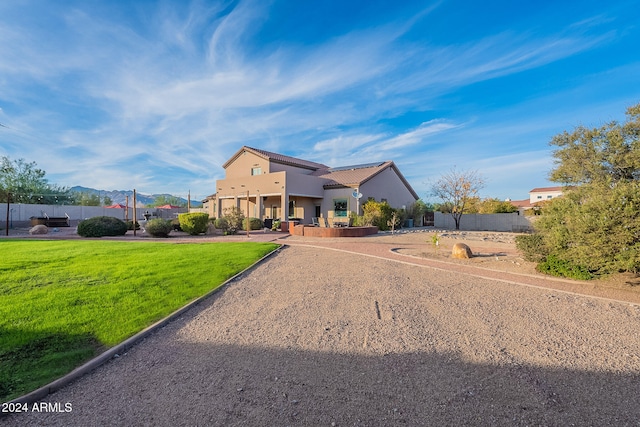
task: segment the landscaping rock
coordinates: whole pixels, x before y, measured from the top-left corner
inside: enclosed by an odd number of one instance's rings
[[[452,258],[461,259],[468,259],[473,257],[473,254],[469,246],[463,243],[457,243],[453,245],[451,256]]]
[[[41,225],[36,225],[29,230],[29,234],[34,235],[40,235],[47,234],[48,232],[48,227],[44,225],[40,224]]]

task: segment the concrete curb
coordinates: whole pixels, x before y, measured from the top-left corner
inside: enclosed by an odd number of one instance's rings
[[[228,279],[215,289],[200,297],[194,300],[119,344],[111,348],[92,359],[60,378],[27,394],[4,403],[33,403],[43,399],[50,394],[60,389],[86,374],[97,368],[116,356],[125,352],[136,344],[156,331],[176,319],[195,306],[203,302],[207,299],[226,287],[227,285],[253,269],[288,245],[280,244],[277,248],[264,256],[253,264]],[[0,418],[5,414],[0,413]]]

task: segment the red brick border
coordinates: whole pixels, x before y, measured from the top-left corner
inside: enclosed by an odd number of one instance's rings
[[[374,226],[370,227],[344,227],[324,228],[305,225],[295,225],[291,231],[291,234],[296,236],[313,237],[363,237],[368,235],[377,234],[378,228]]]

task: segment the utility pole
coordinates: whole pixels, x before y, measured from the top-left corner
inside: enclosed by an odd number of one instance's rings
[[[136,206],[136,191],[137,190],[133,189],[133,235],[136,236],[137,219]]]

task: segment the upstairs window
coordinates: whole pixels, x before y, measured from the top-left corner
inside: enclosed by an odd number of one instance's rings
[[[261,175],[262,174],[261,169],[261,167],[253,167],[251,170],[251,175],[253,176],[257,175]]]

